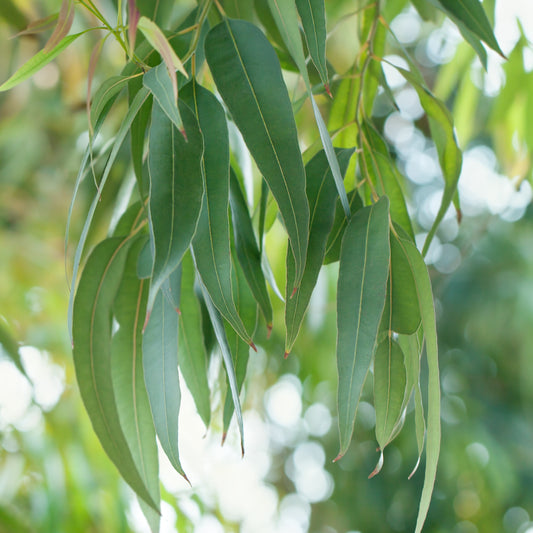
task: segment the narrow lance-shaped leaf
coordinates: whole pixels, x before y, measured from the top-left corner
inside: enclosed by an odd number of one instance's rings
[[[206,353],[202,330],[202,322],[200,304],[194,290],[195,272],[192,256],[187,252],[182,261],[182,273],[180,306],[181,314],[179,323],[178,360],[180,369],[186,384],[194,400],[197,410],[205,425],[209,426],[211,414],[210,407],[210,393],[207,380],[207,374]]]
[[[244,435],[242,413],[239,396],[239,389],[232,357],[225,330],[223,320],[211,300],[207,291],[200,280],[199,282],[209,316],[210,321],[213,327],[221,352],[229,384],[236,417],[241,438],[241,450],[243,456],[244,454]]]
[[[257,319],[257,304],[249,287],[245,278],[244,273],[237,260],[234,247],[232,245],[232,257],[234,258],[233,281],[234,298],[240,315],[243,319],[246,326],[251,332],[255,330]],[[245,379],[250,351],[250,346],[239,337],[232,328],[226,325],[226,334],[234,365],[238,389],[240,393]],[[234,412],[234,406],[231,394],[226,394],[223,413],[223,439],[225,438]]]
[[[72,279],[72,286],[77,282],[78,271],[89,230],[91,226],[93,217],[101,198],[102,192],[119,151],[133,121],[137,113],[142,106],[148,95],[148,91],[142,88],[137,94],[131,104],[112,144],[112,149],[108,159],[97,190],[90,207],[82,230],[76,250],[74,259]],[[70,220],[74,202],[76,195],[84,175],[84,170],[90,157],[92,146],[89,145],[84,156],[81,168],[77,178],[74,194],[69,210],[68,220]],[[72,338],[72,318],[74,298],[74,291],[72,287],[70,292],[68,314],[68,322],[69,332]],[[99,130],[107,113],[108,109],[97,122],[94,129],[95,135]],[[65,247],[66,248],[68,239],[69,225],[67,224]]]
[[[110,238],[100,243],[90,255],[80,280],[73,306],[73,353],[76,376],[81,396],[95,431],[104,449],[123,477],[139,496],[158,511],[158,505],[151,496],[136,467],[120,424],[112,381],[111,362],[112,307],[122,276],[128,250],[132,243],[132,239]]]
[[[426,518],[432,496],[440,450],[441,429],[440,422],[440,386],[438,362],[438,351],[435,312],[431,286],[431,282],[427,268],[421,255],[414,244],[408,241],[400,240],[411,267],[416,284],[416,291],[419,304],[423,330],[426,343],[426,351],[428,367],[428,399],[426,455],[425,475],[415,533],[420,533]]]
[[[322,81],[327,89],[329,83],[326,58],[326,41],[327,33],[326,28],[325,5],[324,0],[296,0],[297,9],[302,21],[304,32],[311,57],[315,66],[318,71]]]
[[[335,185],[325,152],[321,150],[306,166],[306,189],[310,210],[310,220],[309,243],[306,261],[306,265],[300,286],[291,298],[290,288],[294,285],[292,281],[294,274],[294,261],[291,255],[287,253],[287,280],[285,313],[286,335],[285,351],[289,354],[296,339],[320,271],[325,256],[327,239],[333,225],[337,193]],[[339,149],[337,153],[343,174],[346,170],[353,150],[345,149]]]
[[[178,442],[178,424],[181,399],[178,365],[178,328],[179,314],[160,290],[156,296],[154,304],[144,331],[143,342],[143,365],[145,382],[157,435],[162,447],[174,468],[187,479],[180,462]]]
[[[252,223],[246,202],[239,183],[235,173],[231,169],[230,186],[230,201],[233,224],[236,253],[239,262],[252,292],[267,323],[267,327],[270,331],[272,327],[272,308],[267,289],[265,277],[261,265],[261,252],[257,244],[253,229]]]
[[[303,274],[308,241],[309,210],[305,190],[305,174],[290,100],[282,76],[278,59],[270,43],[257,27],[245,21],[225,20],[210,31],[206,38],[205,49],[206,57],[216,85],[259,168],[277,201],[282,219],[289,237],[290,245],[295,258],[296,272],[295,281],[298,286]]]
[[[112,340],[112,352],[111,363],[112,377],[120,423],[137,469],[154,501],[160,502],[158,453],[153,420],[145,385],[142,358],[142,330],[145,318],[148,289],[148,281],[137,279],[136,272],[137,257],[145,239],[137,239],[129,251],[123,275],[114,304],[115,317],[119,327]],[[153,532],[159,532],[160,515],[141,500],[140,504]]]
[[[182,89],[182,98],[196,113],[204,140],[204,149],[202,164],[205,183],[205,196],[195,236],[192,242],[196,266],[204,284],[214,304],[222,315],[245,342],[252,343],[250,333],[242,322],[233,300],[232,283],[232,264],[230,252],[229,201],[230,162],[228,129],[224,109],[213,94],[193,81]]]
[[[337,189],[346,217],[350,217],[349,204],[338,162],[335,154],[330,136],[314,97],[308,74],[298,22],[297,8],[294,0],[268,0],[269,5],[274,19],[282,37],[303,78],[312,106],[315,118],[319,131],[320,136],[332,173]]]
[[[88,31],[88,30],[65,37],[52,49],[48,51],[41,50],[20,67],[13,75],[0,86],[0,92],[6,91],[16,86],[30,77],[49,63],[71,44],[76,39]]]
[[[424,244],[423,255],[426,254],[432,239],[447,210],[454,198],[462,166],[462,153],[457,144],[455,136],[452,117],[445,105],[439,100],[424,86],[420,83],[416,75],[399,67],[395,67],[413,87],[417,92],[421,104],[428,116],[431,130],[432,138],[436,145],[445,183],[441,204],[437,215]]]
[[[194,113],[181,100],[179,103],[187,140],[181,134],[162,110],[154,101],[149,146],[150,197],[149,210],[151,239],[154,261],[151,288],[148,307],[150,309],[156,293],[164,281],[179,264],[193,237],[200,212],[203,190],[201,163],[203,148],[202,136]]]
[[[390,256],[389,233],[389,203],[387,197],[382,197],[376,204],[359,210],[351,219],[344,234],[341,251],[337,295],[337,361],[339,381],[338,396],[340,451],[336,461],[344,455],[351,441],[357,409],[375,348],[378,330],[385,302]]]
[[[431,0],[431,2],[442,10],[447,14],[455,21],[460,21],[469,30],[483,41],[491,48],[504,57],[505,57],[497,42],[486,14],[479,0]]]
[[[56,47],[69,32],[73,22],[75,13],[73,0],[63,0],[56,25],[52,34],[42,50],[47,53]]]

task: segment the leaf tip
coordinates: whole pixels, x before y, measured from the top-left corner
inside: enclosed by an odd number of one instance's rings
[[[290,352],[289,351],[285,351],[284,354],[284,359],[287,359],[288,357]]]
[[[267,340],[270,339],[272,332],[273,327],[272,323],[268,323],[266,327],[267,327]]]
[[[408,479],[409,480],[413,477],[417,470],[420,463],[420,456],[419,456],[417,461],[411,473],[409,474]]]
[[[253,341],[250,341],[249,344],[250,347],[257,353],[258,350]]]
[[[332,462],[335,463],[337,462],[344,457],[344,453],[342,452],[341,452],[337,455],[338,456],[334,458]]]
[[[330,89],[329,84],[325,84],[324,87],[326,92],[331,99],[333,99],[333,96]]]
[[[221,446],[224,446],[227,436],[227,432],[225,430],[222,435],[221,444]]]
[[[293,289],[293,290],[291,294],[290,299],[292,299],[296,293],[298,289],[298,288],[296,285]]]
[[[377,475],[381,470],[383,466],[384,461],[384,457],[382,449],[380,452],[380,456],[376,465],[376,466],[373,471],[369,474],[368,479],[370,479]]]
[[[181,316],[182,313],[181,312],[180,308],[176,307],[175,310],[178,315]]]
[[[144,335],[145,330],[149,321],[151,313],[151,311],[148,311],[146,315],[145,321],[143,326],[142,333]]]

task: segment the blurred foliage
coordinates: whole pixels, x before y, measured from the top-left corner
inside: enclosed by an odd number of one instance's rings
[[[9,321],[6,327],[22,345],[36,347],[65,372],[65,387],[59,402],[50,409],[40,403],[35,392],[30,406],[19,420],[6,425],[0,408],[0,532],[126,532],[138,527],[127,515],[132,496],[101,449],[83,409],[75,383],[66,326],[67,286],[64,264],[64,225],[88,124],[85,113],[86,73],[93,43],[90,37],[77,43],[33,79],[14,91],[0,94],[0,314]],[[443,442],[435,494],[424,531],[464,533],[526,533],[533,524],[533,361],[529,333],[533,318],[533,213],[529,207],[524,217],[510,224],[486,210],[465,219],[459,236],[450,240],[461,252],[463,263],[451,274],[432,272],[438,309],[443,397]],[[415,518],[422,479],[420,472],[405,482],[417,460],[413,417],[406,420],[406,430],[388,450],[382,475],[366,480],[377,460],[371,406],[364,403],[353,442],[342,463],[330,464],[337,451],[338,436],[332,428],[321,436],[298,430],[285,441],[274,438],[280,427],[270,420],[270,468],[264,481],[275,488],[280,499],[297,491],[288,466],[300,444],[316,442],[325,449],[325,468],[334,482],[333,494],[312,505],[309,531],[323,533],[408,531]],[[488,73],[482,70],[467,45],[461,43],[446,63],[434,63],[419,55],[436,29],[432,22],[425,23],[417,40],[405,45],[421,64],[427,83],[452,108],[462,148],[484,144],[497,154],[497,171],[516,180],[530,179],[533,142],[533,74],[525,62],[533,49],[523,33],[503,67],[502,90],[483,90],[482,81],[500,67],[489,64]],[[303,331],[288,361],[283,361],[284,339],[276,329],[268,344],[261,337],[256,344],[268,347],[268,355],[260,355],[247,390],[246,408],[256,408],[267,422],[272,418],[262,401],[264,390],[271,390],[280,376],[291,375],[301,379],[302,412],[320,402],[335,414],[335,322],[333,265],[324,270]],[[23,26],[21,17],[32,21],[57,9],[58,1],[4,3],[18,7],[14,26],[6,23],[0,9],[1,79],[44,44],[45,37],[8,39]],[[216,515],[229,531],[239,531],[238,521],[222,516],[218,499],[206,496],[202,486],[184,492],[203,514]],[[337,71],[343,71],[354,61],[356,43],[339,30],[332,31],[329,42]],[[352,2],[328,2],[329,19],[345,29],[353,23]],[[116,195],[117,185],[107,188],[98,215],[95,232],[102,232],[111,215],[108,202]],[[110,44],[98,67],[102,80],[122,63]],[[311,132],[303,141],[310,146],[317,140],[310,111],[305,105],[297,117],[300,129]],[[394,110],[386,94],[379,95],[375,115],[381,128]],[[74,213],[72,234],[78,234],[90,197],[82,195]],[[175,519],[179,532],[195,530],[185,511]],[[182,501],[169,488],[163,498],[179,509]],[[277,276],[286,258],[281,249],[273,270]],[[117,176],[129,162],[126,152],[117,163]],[[276,305],[274,322],[283,323],[283,308]],[[415,122],[419,132],[427,132],[427,123],[423,117]],[[276,243],[276,224],[267,238]],[[398,42],[388,42],[388,52],[393,54]],[[213,423],[212,434],[220,430],[221,421]],[[414,184],[412,193],[415,203],[420,197]],[[450,44],[442,35],[442,49]]]

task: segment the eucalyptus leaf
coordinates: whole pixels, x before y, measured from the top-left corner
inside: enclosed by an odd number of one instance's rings
[[[339,380],[338,393],[339,430],[340,434],[340,451],[336,461],[345,454],[351,441],[356,414],[362,391],[375,349],[378,330],[384,308],[390,260],[389,229],[389,202],[385,196],[373,205],[361,209],[353,215],[345,231],[341,249],[337,295],[337,363]]]

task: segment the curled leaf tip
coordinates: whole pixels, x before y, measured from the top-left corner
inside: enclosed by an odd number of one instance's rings
[[[290,352],[286,351],[285,351],[284,355],[284,359],[287,359],[289,355]]]
[[[370,474],[368,477],[368,480],[372,478],[380,472],[383,466],[384,460],[383,451],[381,451],[380,456],[375,468]]]
[[[181,472],[181,474],[182,476],[192,489],[192,485],[190,481],[185,473],[186,472]]]
[[[340,452],[336,458],[334,458],[332,462],[334,463],[338,461],[343,458],[344,454],[345,453]]]
[[[273,325],[271,324],[267,324],[267,340],[270,339],[271,333],[272,333]]]
[[[416,472],[420,463],[420,457],[419,457],[411,473],[409,474],[408,479],[409,480],[411,479]]]
[[[254,341],[250,341],[249,344],[249,345],[257,354],[257,348],[253,342]]]

